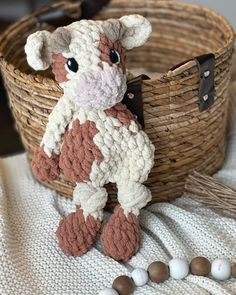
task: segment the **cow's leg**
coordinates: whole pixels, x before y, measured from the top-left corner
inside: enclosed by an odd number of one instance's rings
[[[151,194],[150,190],[140,183],[129,181],[121,181],[117,183],[118,193],[118,200],[120,204],[115,208],[114,212],[107,223],[104,228],[101,236],[101,240],[103,245],[104,253],[109,256],[117,260],[121,260],[126,261],[132,257],[139,249],[140,235],[140,227],[138,217],[140,209],[146,205],[151,199]]]
[[[74,256],[80,256],[87,252],[92,246],[95,241],[98,232],[101,226],[103,215],[103,209],[106,203],[107,199],[107,193],[105,188],[100,187],[96,187],[91,183],[78,183],[75,189],[73,194],[73,198],[77,206],[76,211],[70,214],[62,220],[60,222],[57,231],[57,235],[59,242],[60,247],[64,252]]]

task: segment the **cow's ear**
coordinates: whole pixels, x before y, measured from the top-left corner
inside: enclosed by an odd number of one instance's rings
[[[152,30],[152,27],[149,21],[144,17],[140,15],[127,15],[129,16],[124,16],[119,19],[119,20],[122,24],[123,32],[122,36],[120,36],[120,40],[122,44],[126,49],[130,49],[143,45],[147,40],[151,34]]]
[[[46,31],[39,31],[30,35],[27,39],[26,45],[25,46],[25,50],[27,58],[28,63],[33,69],[38,70],[45,70],[51,65],[52,61],[52,54],[55,53],[69,52],[69,47],[71,40],[71,35],[68,29],[64,27],[57,28],[53,33]]]
[[[124,29],[125,29],[119,19],[110,19],[103,21],[102,25],[102,29],[103,29],[105,35],[113,42],[120,40],[124,33]]]
[[[49,47],[49,42],[51,33],[47,31],[39,31],[30,35],[27,39],[26,45],[25,46],[25,50],[28,64],[34,69],[37,70],[44,70],[48,68],[50,66],[51,62],[51,56]]]
[[[50,44],[51,50],[55,53],[69,52],[69,46],[71,42],[71,33],[69,29],[65,27],[58,27],[51,35],[50,40]]]

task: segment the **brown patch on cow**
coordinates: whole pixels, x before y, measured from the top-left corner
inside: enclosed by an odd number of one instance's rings
[[[135,122],[138,126],[139,129],[142,129],[141,125],[138,122],[134,115],[130,111],[125,104],[119,103],[109,109],[105,110],[106,115],[111,117],[116,118],[125,126],[128,128],[130,127],[131,121],[135,121]]]
[[[73,123],[71,129],[67,130],[64,136],[64,141],[61,152],[59,165],[67,179],[72,182],[76,182],[89,181],[89,177],[94,160],[96,160],[99,165],[103,159],[103,156],[98,148],[93,141],[94,136],[98,133],[95,123],[87,120],[84,124],[80,124],[79,120],[77,118]]]
[[[100,40],[99,45],[98,47],[101,53],[100,59],[105,62],[112,66],[114,64],[111,62],[110,55],[110,50],[113,49],[117,51],[120,55],[120,57],[121,61],[119,65],[116,65],[123,69],[123,73],[125,74],[126,68],[126,51],[119,40],[114,43],[109,39],[107,37],[105,34],[100,34]]]
[[[65,64],[67,63],[67,59],[60,53],[56,54],[57,53],[53,53],[52,56],[53,62],[52,67],[52,71],[55,76],[55,78],[58,83],[62,83],[63,82],[68,81],[67,76],[67,71],[65,68]]]
[[[42,181],[53,180],[57,179],[60,173],[59,166],[59,156],[54,153],[52,153],[51,157],[48,157],[46,153],[44,151],[44,146],[40,146],[36,151],[33,158],[31,163],[32,171],[34,175],[38,180]]]

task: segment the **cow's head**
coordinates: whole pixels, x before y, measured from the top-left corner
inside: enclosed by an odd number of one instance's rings
[[[126,90],[126,49],[130,49],[143,45],[151,34],[151,25],[147,19],[139,15],[131,15],[116,19],[111,19],[104,21],[83,20],[73,23],[69,26],[56,29],[53,33],[46,31],[39,31],[29,36],[25,48],[28,64],[36,70],[45,70],[51,65],[56,79],[64,90],[64,93],[77,102],[79,106],[88,109],[92,109],[103,110],[111,107],[122,100]]]

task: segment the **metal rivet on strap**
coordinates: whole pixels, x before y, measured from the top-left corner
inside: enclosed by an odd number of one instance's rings
[[[206,101],[208,100],[209,96],[208,94],[207,94],[203,96],[203,100]]]
[[[208,70],[204,72],[204,77],[206,78],[210,75],[210,71]]]
[[[127,96],[129,99],[133,99],[135,95],[132,93],[128,93]]]

